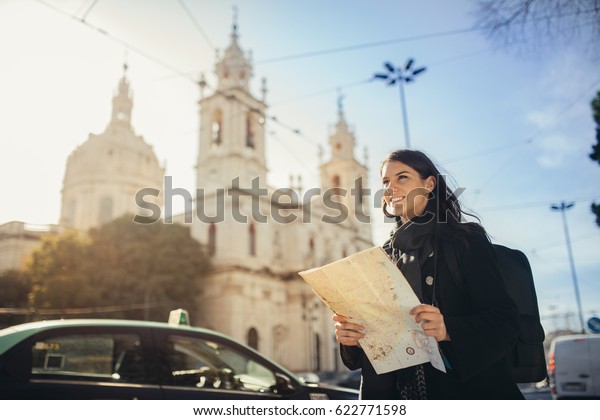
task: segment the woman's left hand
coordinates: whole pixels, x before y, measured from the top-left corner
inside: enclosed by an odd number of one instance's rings
[[[422,328],[427,336],[433,336],[437,342],[446,341],[450,341],[450,336],[449,336],[444,322],[444,318],[439,309],[431,305],[421,304],[410,310],[410,315],[414,315],[417,323],[421,323]]]

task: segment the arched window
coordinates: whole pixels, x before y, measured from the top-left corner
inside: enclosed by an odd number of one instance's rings
[[[332,179],[332,186],[335,188],[339,188],[340,186],[340,179],[339,175],[334,175]]]
[[[248,330],[247,337],[247,345],[256,350],[258,350],[258,334],[257,330],[253,327]]]
[[[113,219],[113,203],[111,197],[104,197],[100,200],[99,219],[99,224],[105,224]]]
[[[213,222],[209,227],[208,234],[208,250],[209,256],[214,256],[216,252],[216,226]]]
[[[334,190],[335,195],[341,195],[340,187],[341,183],[340,176],[338,175],[334,175],[332,179],[332,186]]]
[[[218,110],[214,113],[211,128],[211,148],[214,149],[218,148],[222,143],[222,131],[223,127],[222,120],[222,111]]]
[[[254,149],[255,146],[254,141],[254,134],[253,119],[252,112],[248,112],[246,115],[246,147]]]
[[[256,255],[256,235],[255,228],[253,224],[250,224],[248,231],[249,235],[248,236],[249,240],[248,244],[249,248],[249,255],[254,256]]]

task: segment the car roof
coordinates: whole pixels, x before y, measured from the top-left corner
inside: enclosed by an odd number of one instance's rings
[[[173,325],[166,323],[147,321],[115,319],[62,319],[58,320],[49,320],[33,322],[15,325],[0,330],[0,355],[17,343],[37,333],[63,327],[125,327],[161,329],[176,331],[188,331],[202,333],[206,333],[226,340],[233,341],[249,349],[249,347],[232,338],[213,330],[183,325]]]

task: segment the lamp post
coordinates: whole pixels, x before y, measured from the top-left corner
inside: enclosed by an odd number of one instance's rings
[[[580,322],[580,329],[581,333],[585,333],[584,326],[583,315],[582,310],[578,284],[572,252],[571,245],[570,237],[568,227],[566,215],[566,211],[570,209],[574,206],[575,202],[565,203],[564,201],[559,204],[561,205],[552,204],[550,209],[561,212],[568,254],[574,287],[575,291],[576,301],[578,309],[578,313]]]
[[[413,70],[414,59],[409,58],[403,68],[394,66],[391,62],[385,62],[384,66],[388,73],[377,73],[372,76],[376,79],[380,79],[386,81],[388,86],[392,86],[398,83],[400,92],[401,105],[403,118],[404,131],[406,147],[410,149],[410,141],[408,123],[406,104],[404,90],[404,83],[410,83],[414,81],[416,76],[425,71],[427,67],[421,67]]]

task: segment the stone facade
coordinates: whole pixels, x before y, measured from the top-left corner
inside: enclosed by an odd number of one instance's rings
[[[192,221],[192,235],[209,249],[215,271],[203,283],[197,309],[190,311],[198,325],[218,330],[250,345],[294,371],[342,370],[334,335],[331,313],[297,273],[303,270],[327,263],[373,246],[371,228],[359,215],[369,215],[368,203],[350,192],[357,186],[368,187],[367,168],[354,157],[355,139],[345,120],[340,102],[338,121],[329,139],[331,159],[320,164],[321,186],[318,194],[304,194],[298,189],[276,189],[266,184],[267,168],[265,156],[266,87],[263,80],[262,98],[258,99],[249,91],[249,80],[252,74],[252,63],[239,46],[237,30],[234,25],[230,45],[217,61],[215,71],[219,83],[213,93],[207,96],[201,83],[199,153],[197,163],[197,195],[193,214],[187,219]],[[338,198],[327,196],[326,190],[346,197]],[[340,217],[339,207],[346,209],[348,214]],[[324,221],[328,215],[334,221]]]

